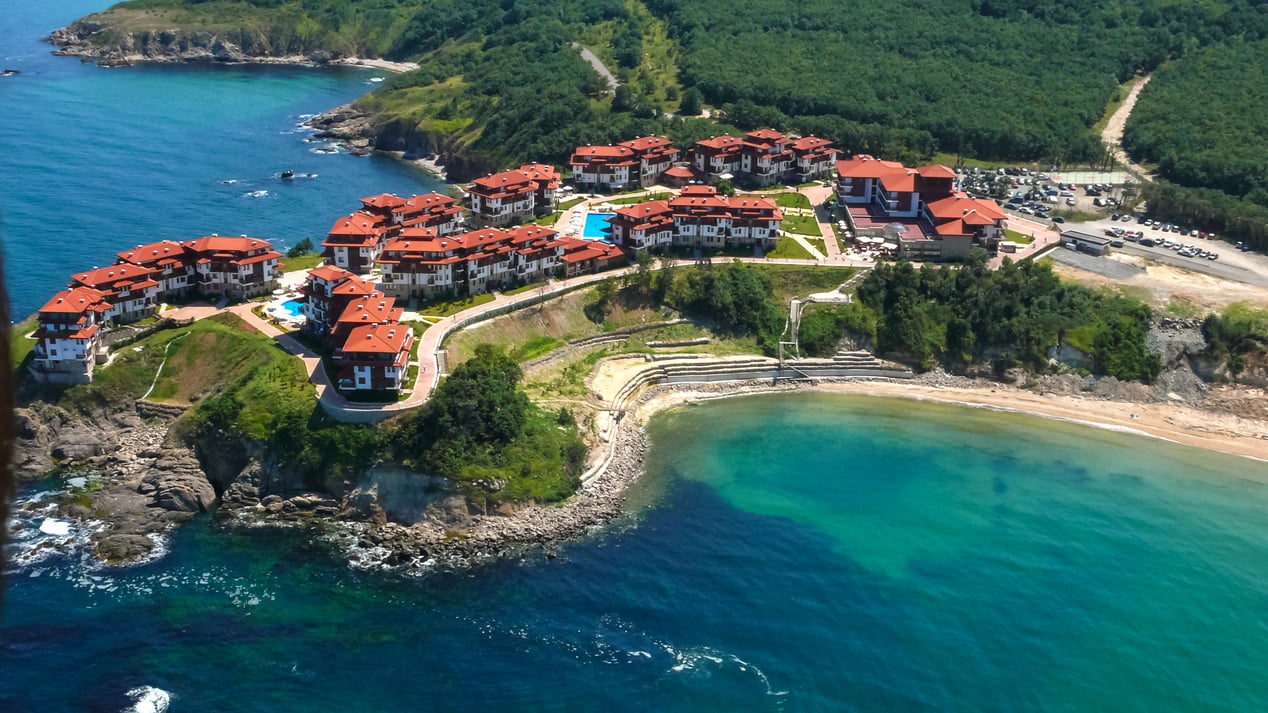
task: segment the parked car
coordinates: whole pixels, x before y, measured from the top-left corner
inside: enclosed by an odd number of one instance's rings
[[[1139,245],[1146,247],[1152,247],[1156,246],[1155,240],[1151,238],[1144,238],[1139,241]]]
[[[1061,224],[1065,223],[1065,218],[1061,216],[1057,216],[1052,218],[1052,221],[1055,223]]]
[[[1217,260],[1219,256],[1217,252],[1211,252],[1208,256],[1208,260]]]
[[[1067,206],[1071,206],[1072,207],[1076,205],[1076,200],[1073,198],[1067,198],[1065,202]]]

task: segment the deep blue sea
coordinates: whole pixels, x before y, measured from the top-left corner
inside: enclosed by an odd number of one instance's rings
[[[370,78],[386,76],[380,71],[348,68],[140,66],[106,70],[73,58],[51,56],[52,46],[39,42],[49,31],[112,4],[101,0],[8,0],[0,21],[0,67],[21,70],[19,75],[0,78],[0,230],[15,321],[33,312],[66,283],[70,272],[114,262],[115,253],[139,243],[163,239],[189,239],[208,234],[250,234],[287,247],[308,236],[319,242],[336,218],[359,207],[358,198],[380,192],[423,193],[444,185],[416,168],[388,158],[315,153],[327,144],[305,142],[310,132],[299,127],[304,117],[349,102],[373,88]],[[287,169],[317,178],[283,181],[277,176]]]
[[[176,531],[158,561],[118,571],[92,566],[73,548],[9,568],[0,625],[0,712],[152,710],[137,701],[166,702],[171,711],[942,711],[1260,711],[1268,705],[1268,465],[1127,435],[1032,418],[932,404],[798,393],[730,400],[665,413],[652,422],[648,475],[633,488],[628,519],[563,549],[558,560],[535,555],[466,572],[422,577],[349,570],[307,531],[224,532],[208,517]],[[321,232],[364,193],[425,191],[436,184],[392,160],[316,154],[295,127],[300,119],[365,92],[373,72],[288,69],[152,67],[106,70],[50,55],[36,37],[104,3],[14,1],[0,24],[0,64],[24,73],[0,80],[0,195],[10,288],[19,314],[34,310],[73,268],[107,261],[115,251],[142,240],[246,231],[285,244]],[[286,185],[272,176],[287,168],[319,177]],[[63,486],[54,480],[26,489],[24,500]],[[23,538],[40,522],[34,517],[20,523]]]

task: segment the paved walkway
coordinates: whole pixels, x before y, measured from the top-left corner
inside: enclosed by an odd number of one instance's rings
[[[996,256],[990,259],[987,264],[989,269],[997,269],[1002,265],[1004,258],[1008,258],[1015,262],[1030,259],[1052,247],[1060,244],[1060,232],[1051,229],[1048,225],[1031,220],[1010,216],[1006,222],[1008,228],[1033,238],[1032,244],[1019,246],[1017,252],[1011,253],[997,252]]]

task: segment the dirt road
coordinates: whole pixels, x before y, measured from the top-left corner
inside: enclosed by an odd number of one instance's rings
[[[1153,178],[1147,169],[1131,160],[1123,149],[1121,144],[1125,125],[1133,109],[1141,91],[1150,82],[1151,76],[1145,76],[1136,83],[1110,118],[1101,134],[1115,160],[1126,167],[1128,171],[1141,180],[1152,182]]]

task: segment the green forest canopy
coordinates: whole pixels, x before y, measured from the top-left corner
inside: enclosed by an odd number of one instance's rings
[[[1137,70],[1150,71],[1168,60],[1234,37],[1263,38],[1266,24],[1262,4],[1249,0],[958,0],[940,3],[894,3],[887,0],[749,0],[411,0],[139,0],[126,6],[181,12],[182,23],[224,26],[232,21],[287,34],[289,48],[323,46],[336,51],[417,60],[423,68],[393,80],[365,103],[388,120],[399,119],[500,163],[533,160],[562,161],[574,144],[671,129],[659,113],[676,110],[685,90],[697,90],[740,129],[762,124],[823,134],[846,149],[911,160],[924,158],[939,150],[986,158],[1073,161],[1098,159],[1103,148],[1089,129],[1123,81]],[[597,75],[569,45],[587,42],[617,72],[633,99],[615,110]],[[677,127],[690,135],[702,129]]]

